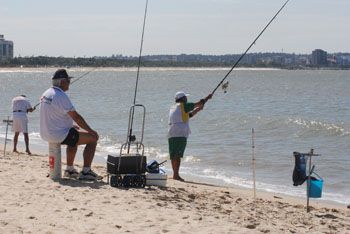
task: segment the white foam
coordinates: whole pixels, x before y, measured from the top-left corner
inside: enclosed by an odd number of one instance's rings
[[[298,125],[303,127],[304,128],[316,130],[322,130],[329,131],[333,133],[339,134],[341,136],[345,136],[350,135],[350,132],[343,127],[332,123],[325,123],[320,121],[312,120],[307,120],[300,118],[295,119],[291,118],[290,117],[287,121],[287,124],[290,123]]]

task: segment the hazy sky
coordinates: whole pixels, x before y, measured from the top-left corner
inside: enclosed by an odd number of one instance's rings
[[[0,34],[4,34],[6,39],[14,41],[15,45],[15,56],[47,55],[52,56],[109,56],[113,54],[138,55],[142,30],[142,26],[145,0],[62,0],[58,1],[48,0],[0,0]],[[221,54],[240,54],[245,50],[271,18],[283,4],[286,0],[149,0],[148,12],[144,43],[144,54],[178,54],[182,53]],[[250,52],[280,52],[311,53],[312,49],[320,48],[330,52],[350,52],[350,0],[291,0],[286,7],[259,40]]]

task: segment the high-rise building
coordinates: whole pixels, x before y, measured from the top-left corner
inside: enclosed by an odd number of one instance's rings
[[[8,59],[12,59],[13,58],[14,50],[13,42],[12,41],[8,41],[4,39],[4,35],[0,35],[0,60]]]
[[[311,64],[317,66],[326,66],[327,64],[327,52],[320,49],[315,49],[312,53]]]

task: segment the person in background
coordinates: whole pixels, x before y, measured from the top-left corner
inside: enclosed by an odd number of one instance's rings
[[[71,76],[70,77],[65,69],[58,69],[52,78],[52,87],[47,90],[42,94],[40,112],[40,134],[42,139],[48,142],[56,143],[60,143],[67,146],[66,150],[67,162],[67,167],[64,173],[64,177],[77,178],[84,180],[98,180],[103,178],[90,169],[95,153],[97,142],[99,138],[98,133],[91,128],[80,114],[76,110],[69,98],[65,92],[69,89]],[[79,145],[86,145],[83,153],[84,163],[82,171],[81,170],[80,175],[74,167],[74,161],[78,146]],[[80,132],[79,127],[85,130]],[[78,125],[79,126],[74,126],[73,121]]]
[[[181,91],[180,91],[175,94],[175,104],[171,108],[169,114],[168,142],[169,147],[169,151],[173,172],[173,179],[175,180],[184,181],[184,179],[180,177],[179,172],[181,162],[181,158],[183,157],[187,142],[187,138],[191,132],[189,126],[189,119],[196,115],[199,111],[203,109],[204,105],[208,100],[212,98],[212,94],[210,94],[205,98],[195,103],[187,102],[187,97],[188,95]]]
[[[14,152],[18,153],[17,149],[18,137],[20,132],[22,132],[24,136],[25,143],[26,149],[26,153],[31,156],[31,152],[29,148],[29,144],[28,125],[28,119],[27,114],[28,112],[32,112],[36,109],[34,108],[33,108],[28,100],[25,95],[21,95],[16,97],[12,100],[13,122],[13,128],[12,128],[14,133],[13,146],[13,152]]]

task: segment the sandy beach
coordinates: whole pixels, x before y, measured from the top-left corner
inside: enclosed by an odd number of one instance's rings
[[[16,154],[8,152],[6,156],[0,155],[0,233],[174,233],[350,233],[350,209],[334,204],[319,203],[315,199],[311,200],[312,209],[310,213],[306,212],[305,201],[270,193],[258,193],[258,198],[254,200],[251,191],[238,188],[230,188],[220,187],[191,182],[180,182],[168,179],[167,188],[161,188],[152,186],[141,189],[132,188],[124,189],[112,188],[106,183],[105,165],[94,165],[94,169],[105,177],[103,182],[87,182],[70,179],[63,179],[59,182],[53,182],[48,176],[48,158],[44,155],[36,155]],[[81,169],[81,162],[76,164]]]

